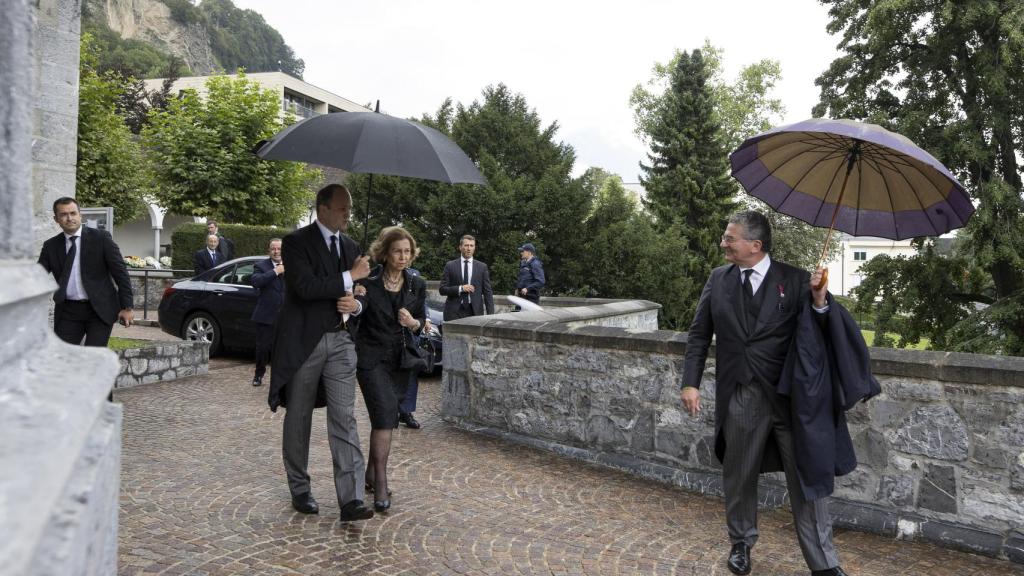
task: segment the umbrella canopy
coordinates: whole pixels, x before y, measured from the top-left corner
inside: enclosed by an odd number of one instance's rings
[[[975,209],[963,187],[940,162],[905,137],[876,125],[847,120],[813,119],[778,127],[748,139],[730,155],[732,174],[750,194],[764,201],[780,212],[819,227],[831,227],[856,236],[873,236],[899,240],[922,236],[937,236],[963,226]]]
[[[374,112],[341,112],[317,116],[295,123],[281,131],[269,140],[260,142],[255,149],[256,154],[263,159],[297,161],[340,168],[351,172],[412,177],[449,183],[464,183],[487,184],[471,159],[453,142],[439,131],[416,122]]]

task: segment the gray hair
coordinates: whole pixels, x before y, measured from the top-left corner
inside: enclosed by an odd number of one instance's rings
[[[751,241],[760,240],[762,245],[762,251],[766,253],[770,253],[772,245],[772,234],[770,224],[766,216],[759,212],[752,210],[747,210],[734,213],[728,219],[728,223],[735,224],[743,227],[744,231],[744,239]]]

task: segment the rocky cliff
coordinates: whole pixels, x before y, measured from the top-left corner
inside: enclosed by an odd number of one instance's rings
[[[159,0],[86,0],[89,5],[90,12],[123,38],[143,41],[156,47],[166,53],[174,55],[182,59],[195,75],[207,75],[220,68],[212,50],[210,38],[204,26],[200,23],[182,24],[173,18],[169,7]]]

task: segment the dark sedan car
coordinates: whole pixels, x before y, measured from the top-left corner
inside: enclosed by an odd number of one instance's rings
[[[250,279],[255,270],[256,262],[263,260],[266,256],[250,256],[229,261],[187,280],[178,282],[165,289],[159,307],[159,323],[163,331],[183,339],[209,342],[211,356],[226,350],[252,351],[255,347],[256,328],[251,316],[256,304],[257,290],[251,286]],[[442,345],[440,329],[441,312],[428,305],[428,314],[436,327],[420,346],[432,353],[433,371],[441,369]]]

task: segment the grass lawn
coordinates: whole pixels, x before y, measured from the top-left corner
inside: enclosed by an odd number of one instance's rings
[[[108,348],[115,351],[118,351],[131,348],[139,348],[148,346],[152,344],[152,341],[148,340],[143,340],[123,338],[111,337],[108,342]]]
[[[907,349],[923,350],[927,349],[930,344],[930,340],[922,338],[918,343],[907,347]],[[875,332],[871,330],[861,330],[863,336],[868,346],[872,346],[874,341]],[[889,333],[889,336],[898,341],[898,335]]]

